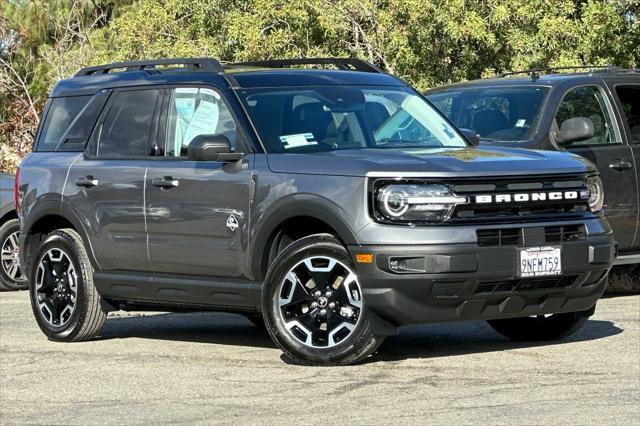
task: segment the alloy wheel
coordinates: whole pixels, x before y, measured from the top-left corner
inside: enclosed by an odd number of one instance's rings
[[[0,250],[0,262],[4,273],[13,281],[19,281],[24,278],[19,263],[19,247],[18,240],[19,232],[10,233],[2,243]]]
[[[78,286],[78,280],[76,272],[70,257],[65,251],[58,248],[52,248],[41,257],[36,274],[35,288],[38,306],[43,319],[50,325],[56,327],[62,327],[68,323],[72,315],[76,305]]]
[[[361,289],[355,273],[347,266],[334,258],[323,256],[312,256],[301,261],[288,271],[277,292],[278,313],[286,328],[292,336],[307,347],[318,348],[331,348],[345,341],[357,326],[362,316],[363,305]]]

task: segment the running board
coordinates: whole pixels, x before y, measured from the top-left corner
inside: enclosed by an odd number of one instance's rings
[[[631,254],[629,255],[620,255],[616,257],[613,264],[614,266],[640,263],[640,254]]]
[[[166,305],[168,307],[176,304],[195,307],[222,308],[244,310],[259,310],[262,284],[239,279],[192,276],[184,276],[137,273],[119,271],[107,272],[96,271],[93,275],[93,281],[98,291],[103,298],[122,302],[151,302],[158,306]]]

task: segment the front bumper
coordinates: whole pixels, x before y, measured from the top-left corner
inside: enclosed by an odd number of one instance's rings
[[[492,319],[589,310],[594,306],[606,288],[606,278],[615,255],[615,243],[611,234],[589,235],[584,240],[561,243],[562,249],[562,276],[522,279],[516,277],[518,250],[521,246],[503,246],[481,247],[476,244],[445,244],[429,245],[349,246],[349,252],[354,260],[363,292],[366,306],[385,323],[397,326],[412,324],[458,320]],[[395,257],[424,258],[424,273],[396,273],[390,269],[390,259]],[[356,262],[356,254],[373,253],[374,261],[369,264]]]

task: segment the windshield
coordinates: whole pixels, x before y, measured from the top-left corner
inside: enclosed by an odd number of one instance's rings
[[[541,107],[548,91],[547,87],[532,86],[524,87],[470,88],[440,91],[426,94],[427,98],[459,128],[468,128],[477,133],[481,139],[491,141],[523,141],[531,138],[535,132],[537,124],[541,114]]]
[[[302,153],[348,149],[422,148],[459,147],[467,146],[466,142],[443,117],[419,96],[405,88],[368,88],[348,86],[313,87],[278,89],[256,89],[240,91],[241,98],[268,152]]]

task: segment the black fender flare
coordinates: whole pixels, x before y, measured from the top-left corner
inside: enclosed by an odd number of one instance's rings
[[[5,208],[0,207],[0,225],[2,225],[9,218],[13,218],[18,217],[16,210],[13,207],[13,205],[9,206],[11,207]]]
[[[339,207],[328,199],[308,194],[294,194],[280,200],[269,209],[268,213],[259,218],[258,222],[254,227],[258,232],[250,239],[251,243],[249,249],[251,274],[258,280],[263,280],[262,263],[270,238],[279,226],[288,219],[301,216],[314,218],[327,224],[337,233],[337,237],[346,245],[357,244],[355,234],[346,223]]]
[[[85,226],[79,216],[73,210],[60,201],[48,199],[38,203],[29,210],[28,215],[23,217],[21,225],[20,244],[23,249],[20,254],[22,263],[28,267],[30,266],[25,251],[31,251],[35,248],[26,246],[27,239],[36,223],[46,216],[58,216],[68,221],[78,233],[81,237],[92,265],[98,271],[99,265],[95,257]]]

